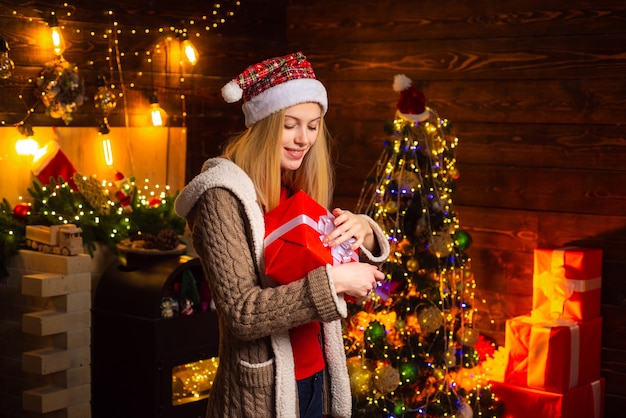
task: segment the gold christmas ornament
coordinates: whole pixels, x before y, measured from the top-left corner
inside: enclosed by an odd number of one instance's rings
[[[350,377],[350,384],[352,393],[357,397],[366,395],[372,391],[372,373],[370,365],[363,360],[357,357],[352,357],[348,359],[347,364]]]
[[[418,260],[414,258],[410,258],[406,263],[405,265],[407,270],[410,272],[416,272],[419,268],[419,264]]]
[[[479,335],[480,335],[478,331],[474,329],[463,326],[456,332],[456,338],[457,342],[465,346],[472,347],[478,342]]]
[[[389,200],[385,205],[385,211],[389,214],[394,214],[397,212],[398,208],[397,202]]]
[[[450,234],[446,232],[440,232],[432,237],[432,246],[431,248],[434,254],[438,257],[447,257],[450,253],[452,249],[453,244],[453,240]]]
[[[418,317],[419,323],[422,331],[429,333],[433,332],[437,330],[442,326],[444,321],[443,314],[436,306],[431,306],[424,309],[419,312]]]
[[[383,364],[385,365],[378,366],[375,371],[373,380],[375,388],[382,394],[385,395],[392,392],[396,390],[399,385],[400,379],[400,375],[397,369],[389,365]]]

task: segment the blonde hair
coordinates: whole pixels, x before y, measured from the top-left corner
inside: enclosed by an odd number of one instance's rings
[[[224,146],[224,156],[235,163],[246,172],[251,179],[255,187],[259,203],[268,211],[278,206],[280,200],[281,184],[294,191],[302,190],[324,207],[328,209],[331,202],[334,185],[334,175],[330,160],[330,136],[327,130],[322,116],[320,121],[317,140],[305,156],[301,165],[297,170],[281,172],[280,162],[281,154],[281,143],[284,124],[284,109],[257,122],[240,134],[234,137]]]

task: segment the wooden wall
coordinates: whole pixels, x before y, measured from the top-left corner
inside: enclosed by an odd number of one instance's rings
[[[626,7],[622,1],[511,1],[371,1],[317,2],[289,0],[287,10],[287,40],[292,49],[305,50],[321,80],[328,86],[330,101],[328,122],[338,144],[339,186],[336,193],[337,204],[354,207],[365,176],[382,149],[384,119],[392,119],[398,95],[391,88],[394,74],[405,72],[426,95],[428,104],[453,123],[460,141],[457,156],[461,175],[454,200],[461,224],[475,240],[469,252],[481,295],[488,302],[480,307],[481,329],[503,343],[504,320],[512,316],[528,313],[531,309],[533,248],[576,244],[604,249],[603,299],[602,314],[604,318],[602,374],[607,380],[606,417],[620,416],[626,405],[626,169]]]

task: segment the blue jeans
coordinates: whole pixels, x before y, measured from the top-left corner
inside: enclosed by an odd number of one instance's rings
[[[321,371],[308,378],[297,381],[298,391],[300,418],[322,418],[323,378],[323,371]]]

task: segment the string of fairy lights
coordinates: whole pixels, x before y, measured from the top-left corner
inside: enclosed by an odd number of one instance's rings
[[[107,87],[113,90],[119,89],[115,99],[126,100],[126,89],[134,89],[145,74],[140,68],[128,71],[123,68],[123,61],[133,59],[136,67],[146,63],[152,67],[155,57],[170,54],[178,48],[178,63],[171,63],[178,66],[180,89],[185,80],[184,63],[194,66],[199,57],[193,42],[224,25],[232,19],[241,2],[225,0],[211,4],[207,12],[192,16],[186,15],[179,18],[167,17],[150,19],[155,25],[138,27],[132,20],[132,14],[117,11],[107,8],[102,11],[101,18],[93,21],[93,11],[88,18],[80,17],[85,13],[76,5],[66,2],[52,6],[48,3],[15,4],[5,0],[0,2],[0,19],[18,19],[29,24],[33,23],[33,30],[40,31],[44,25],[49,30],[53,45],[54,54],[62,61],[66,43],[72,44],[73,38],[78,42],[90,38],[107,44],[106,50],[102,51],[103,57],[108,63],[109,78]],[[0,120],[0,126],[9,126],[22,127],[42,99],[30,104],[23,92],[36,83],[38,76],[29,77],[18,96],[25,109],[24,117],[17,121]],[[20,64],[13,61],[10,56],[10,46],[6,39],[2,39],[0,33],[0,79],[9,79]],[[155,126],[159,126],[158,117],[163,119],[166,115],[159,107],[152,73],[152,92],[150,99]],[[185,95],[180,94],[183,121],[186,116]],[[80,65],[95,66],[94,60],[92,59]],[[120,44],[120,37],[129,40],[127,44]],[[167,64],[164,71],[170,71]],[[163,22],[168,19],[176,22]],[[128,124],[128,115],[124,119]],[[103,118],[106,124],[106,114]]]

